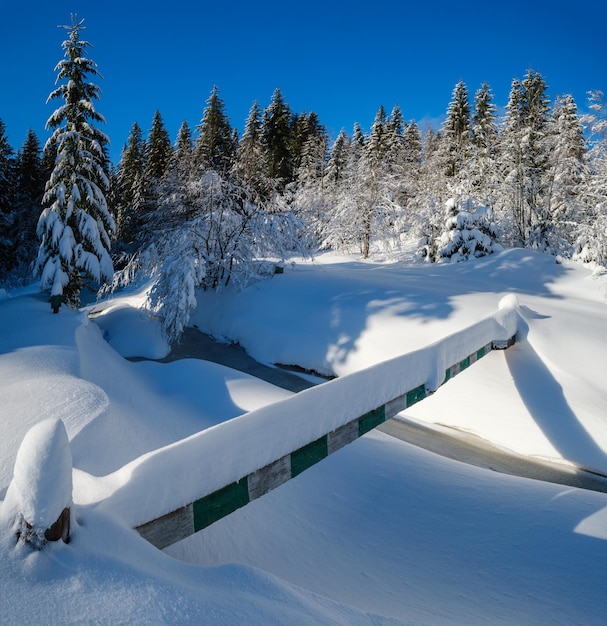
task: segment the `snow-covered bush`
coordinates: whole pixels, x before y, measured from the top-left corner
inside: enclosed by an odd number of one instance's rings
[[[461,200],[450,198],[446,204],[446,214],[445,229],[435,244],[434,260],[441,262],[457,262],[487,255],[503,249],[496,241],[497,235],[497,230],[493,222],[492,212],[490,208],[476,204],[474,200],[468,196]]]

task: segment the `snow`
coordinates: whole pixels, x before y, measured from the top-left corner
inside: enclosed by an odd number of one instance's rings
[[[66,431],[63,422],[57,419],[48,419],[38,423],[29,430],[22,442],[15,461],[13,478],[6,497],[5,506],[17,510],[30,525],[43,531],[56,522],[64,508],[70,507],[72,496],[72,458]]]
[[[329,255],[285,265],[285,273],[241,291],[201,292],[191,322],[209,333],[238,342],[261,362],[294,364],[340,377],[296,396],[239,372],[194,358],[171,363],[129,362],[123,356],[163,357],[168,351],[157,322],[138,310],[146,295],[144,288],[92,305],[87,311],[51,313],[47,298],[30,289],[6,293],[0,301],[0,409],[0,603],[3,623],[55,622],[155,623],[272,624],[440,624],[605,623],[607,565],[607,495],[505,475],[445,459],[378,432],[369,433],[286,484],[194,536],[159,552],[128,527],[155,507],[187,499],[194,484],[212,486],[367,407],[418,380],[437,381],[432,365],[442,344],[447,366],[474,341],[500,330],[493,316],[509,326],[516,313],[517,343],[507,351],[493,352],[407,411],[406,417],[474,433],[506,449],[607,473],[607,390],[604,380],[607,279],[576,263],[556,263],[554,257],[524,250],[507,250],[471,262],[443,265],[378,264]],[[15,477],[34,505],[45,504],[45,495],[27,489],[30,473],[22,468],[39,455],[28,445],[17,453],[30,428],[55,430],[59,418],[65,426],[73,463],[74,517],[70,545],[51,544],[39,552],[15,542],[12,532]],[[36,430],[25,438],[39,444],[46,439]]]

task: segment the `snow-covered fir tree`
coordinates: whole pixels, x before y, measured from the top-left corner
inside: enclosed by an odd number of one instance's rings
[[[475,95],[472,119],[472,161],[470,169],[471,187],[474,194],[481,199],[483,204],[493,206],[496,198],[498,183],[497,162],[499,142],[496,107],[493,101],[493,93],[485,82]]]
[[[304,113],[298,117],[297,139],[294,138],[292,152],[294,156],[294,178],[300,185],[321,187],[326,164],[328,139],[326,129],[320,123],[316,112]]]
[[[459,182],[467,177],[467,168],[471,153],[471,125],[468,89],[463,81],[459,81],[454,88],[451,101],[448,106],[446,118],[442,126],[440,149],[446,176],[454,179]]]
[[[507,108],[507,114],[501,136],[500,166],[503,183],[500,201],[502,211],[512,211],[512,232],[505,232],[506,242],[512,244],[518,243],[530,247],[546,250],[549,246],[547,233],[550,227],[549,206],[549,154],[552,146],[549,134],[550,110],[546,84],[541,74],[530,69],[523,80],[513,80]]]
[[[48,141],[57,152],[53,170],[47,183],[44,201],[47,205],[40,217],[37,230],[41,240],[36,267],[41,276],[41,290],[50,290],[51,295],[75,305],[79,304],[79,294],[87,279],[97,282],[110,281],[114,272],[110,253],[110,235],[116,226],[108,208],[105,196],[109,183],[104,166],[106,160],[105,147],[109,142],[107,136],[96,126],[105,120],[95,109],[94,101],[99,98],[99,87],[88,80],[89,76],[99,76],[96,64],[84,55],[90,43],[80,38],[84,22],[73,15],[71,25],[63,27],[70,33],[68,39],[63,42],[64,57],[56,66],[57,82],[63,81],[49,96],[49,100],[62,99],[62,103],[49,119],[46,125],[54,131]]]
[[[583,116],[583,123],[588,135],[590,148],[588,155],[588,174],[583,184],[584,218],[580,224],[578,237],[575,250],[575,256],[582,261],[596,263],[602,266],[607,266],[607,105],[602,91],[590,91],[589,96],[589,113]]]
[[[458,262],[487,255],[502,249],[496,240],[497,234],[491,209],[479,204],[470,196],[464,192],[448,200],[445,206],[446,219],[444,232],[435,243],[435,260],[439,262]]]
[[[342,180],[347,162],[348,155],[349,139],[344,129],[342,127],[330,150],[328,160],[324,174],[324,183],[327,188],[332,188]]]
[[[548,161],[546,198],[545,205],[548,225],[545,236],[547,250],[555,254],[570,255],[579,233],[579,223],[583,216],[582,186],[587,174],[586,161],[587,148],[576,103],[571,95],[557,97],[548,127],[548,135],[551,145]]]

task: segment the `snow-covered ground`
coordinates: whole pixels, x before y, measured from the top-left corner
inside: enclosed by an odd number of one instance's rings
[[[135,477],[121,468],[146,453],[263,406],[278,405],[291,394],[238,372],[205,361],[187,360],[167,364],[127,361],[120,355],[160,357],[167,352],[156,323],[136,310],[143,293],[134,293],[91,307],[99,312],[92,322],[83,311],[52,314],[46,298],[30,289],[10,294],[0,301],[0,533],[0,605],[3,623],[88,623],[341,624],[413,623],[418,624],[603,624],[607,610],[607,495],[493,473],[436,456],[380,433],[370,433],[274,491],[192,537],[160,553],[129,528],[117,509],[102,506]],[[240,292],[203,293],[191,322],[207,332],[240,343],[261,362],[292,364],[342,377],[434,342],[493,313],[504,294],[515,293],[521,306],[518,343],[506,352],[493,352],[408,411],[408,417],[471,431],[507,449],[607,473],[607,388],[604,377],[607,349],[607,279],[575,264],[556,264],[554,258],[522,250],[508,250],[490,257],[456,265],[414,265],[365,263],[330,255],[286,267],[285,273]],[[54,544],[37,553],[15,542],[10,527],[15,498],[8,489],[20,443],[30,427],[47,418],[60,418],[66,425],[74,467],[75,524],[70,545]],[[222,449],[208,451],[207,464],[222,464]],[[166,476],[173,491],[180,492],[179,478]],[[149,483],[149,499],[163,487]]]

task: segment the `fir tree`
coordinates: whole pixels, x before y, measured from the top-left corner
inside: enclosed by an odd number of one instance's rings
[[[464,171],[470,156],[471,133],[470,110],[467,87],[463,81],[459,81],[454,88],[451,101],[447,110],[447,116],[442,128],[442,148],[445,164],[445,172],[448,177],[452,177],[458,180],[466,176]]]
[[[209,169],[213,170],[224,176],[230,172],[234,162],[236,151],[236,144],[230,122],[224,111],[224,102],[219,96],[219,89],[214,86],[204,111],[202,119],[197,129],[199,133],[194,154],[196,166],[202,171]]]
[[[4,214],[8,214],[10,210],[11,199],[13,183],[12,180],[12,169],[14,164],[13,155],[13,150],[9,143],[4,122],[0,118],[0,213]]]
[[[192,137],[192,133],[188,122],[184,120],[179,129],[172,154],[172,158],[169,171],[177,172],[180,177],[185,180],[193,171],[194,157],[194,147]]]
[[[0,279],[8,273],[12,266],[12,250],[13,244],[11,232],[15,219],[12,208],[12,202],[14,193],[13,150],[9,143],[6,135],[4,122],[0,119]]]
[[[484,83],[475,95],[474,110],[472,117],[472,147],[473,159],[471,171],[471,181],[474,194],[479,197],[484,204],[492,206],[495,201],[497,181],[497,164],[498,136],[496,107],[493,101],[493,95],[488,85]]]
[[[583,214],[582,201],[582,186],[587,173],[585,160],[587,151],[586,143],[576,103],[570,94],[557,98],[548,126],[548,134],[551,144],[547,177],[547,198],[545,203],[549,232],[547,243],[552,252],[568,255],[578,236],[579,230],[578,224]]]
[[[175,144],[175,151],[178,160],[185,159],[189,157],[192,153],[193,149],[192,135],[190,127],[187,121],[185,119],[180,126]]]
[[[405,128],[403,138],[402,158],[403,166],[403,180],[404,202],[408,205],[416,196],[418,192],[419,181],[422,158],[422,140],[420,131],[415,121],[411,121]]]
[[[451,198],[447,201],[445,209],[446,218],[444,231],[435,244],[436,252],[436,261],[457,262],[484,256],[503,249],[496,241],[497,235],[497,230],[493,221],[493,215],[491,209],[477,204],[473,198],[464,193],[455,198]]]
[[[343,179],[345,170],[347,164],[349,141],[345,129],[342,128],[331,148],[324,176],[327,187],[331,188],[335,186]]]
[[[280,89],[276,87],[269,105],[263,112],[261,129],[262,137],[262,142],[267,168],[267,175],[272,179],[282,188],[293,180],[294,173],[291,136],[292,116],[290,109],[284,99]]]
[[[588,137],[589,149],[587,156],[588,166],[585,179],[582,185],[584,202],[583,207],[584,219],[580,221],[576,246],[576,257],[585,262],[597,263],[603,266],[607,266],[607,104],[602,91],[590,91],[589,96],[589,112],[583,116],[582,120],[584,128]]]
[[[237,155],[236,171],[240,179],[254,191],[258,198],[265,196],[271,188],[267,175],[267,166],[265,161],[262,136],[261,112],[258,101],[254,101],[250,109],[246,120],[243,134],[238,146]]]
[[[397,103],[393,108],[391,113],[387,122],[387,158],[389,163],[392,167],[394,173],[402,174],[402,168],[404,164],[404,136],[406,127],[400,106]]]
[[[297,179],[300,184],[307,184],[318,185],[321,189],[326,162],[328,137],[325,129],[320,123],[316,113],[312,112],[301,116],[301,130],[299,152],[296,162],[298,163],[296,173]]]
[[[30,129],[22,148],[18,151],[15,163],[15,174],[16,188],[14,204],[15,212],[15,223],[13,227],[13,264],[21,278],[25,278],[27,274],[31,275],[31,269],[36,256],[37,241],[36,226],[42,210],[41,202],[44,193],[46,177],[41,156],[41,147],[37,136],[34,131]]]
[[[547,245],[546,232],[549,227],[548,192],[549,183],[547,174],[550,145],[548,134],[549,102],[546,96],[547,87],[540,74],[530,69],[523,81],[513,80],[507,108],[507,114],[501,142],[501,165],[505,188],[502,201],[512,209],[514,221],[514,236],[510,243],[520,242],[527,246],[544,249]]]
[[[118,197],[118,223],[117,232],[119,240],[122,244],[130,244],[137,238],[144,220],[144,216],[146,201],[146,163],[145,144],[142,130],[138,123],[134,122],[131,128],[127,142],[123,149],[117,173]]]
[[[44,201],[50,204],[42,213],[38,225],[38,233],[41,239],[36,268],[41,274],[41,290],[50,290],[54,309],[57,310],[56,297],[75,305],[79,303],[79,294],[87,278],[97,282],[112,279],[113,265],[109,254],[111,233],[114,229],[114,221],[108,209],[105,196],[109,183],[105,170],[107,136],[95,126],[105,120],[95,109],[94,102],[99,97],[99,87],[87,80],[89,75],[98,76],[97,65],[84,55],[90,43],[80,38],[84,21],[72,16],[72,25],[63,27],[69,32],[69,38],[63,42],[64,58],[57,65],[57,82],[64,80],[49,96],[49,101],[60,97],[64,102],[49,118],[47,126],[54,131],[47,142],[55,146],[57,154],[53,170],[47,183]]]
[[[416,171],[419,170],[422,159],[422,138],[420,130],[415,121],[411,121],[405,128],[403,140],[404,146],[404,157],[405,163]]]
[[[160,112],[157,110],[154,115],[152,124],[145,147],[145,152],[146,174],[148,179],[154,181],[160,180],[167,170],[171,161],[173,149],[172,148],[169,134],[164,125]]]

